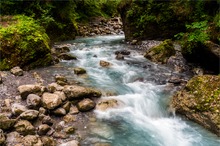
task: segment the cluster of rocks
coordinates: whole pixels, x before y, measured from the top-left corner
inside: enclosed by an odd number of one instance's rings
[[[76,146],[80,143],[76,140],[71,140],[66,143],[61,144],[55,139],[65,139],[71,136],[75,131],[75,127],[73,127],[71,123],[76,121],[75,115],[81,112],[86,112],[91,110],[95,108],[96,104],[93,100],[96,97],[101,97],[101,92],[92,88],[84,87],[77,85],[70,85],[65,77],[58,74],[55,78],[56,82],[49,84],[46,86],[36,84],[22,85],[18,86],[19,97],[17,97],[17,100],[5,99],[3,104],[0,109],[1,110],[0,119],[0,145],[4,145],[9,146],[13,145],[20,146],[22,145],[27,146],[55,146],[60,144],[60,146]],[[63,119],[57,122],[57,118]]]
[[[123,26],[121,25],[123,25],[120,17],[115,17],[110,19],[100,18],[96,18],[92,19],[92,20],[89,25],[85,25],[81,24],[78,26],[79,35],[82,36],[89,36],[102,35],[106,35],[110,34],[115,35],[123,34],[122,28]]]

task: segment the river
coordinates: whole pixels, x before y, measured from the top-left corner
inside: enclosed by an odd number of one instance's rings
[[[82,67],[87,70],[87,75],[77,77],[73,74],[73,70],[65,71],[66,74],[84,84],[84,85],[97,88],[106,93],[111,93],[111,96],[104,94],[103,99],[117,99],[122,104],[118,108],[110,109],[106,111],[95,111],[97,120],[90,123],[86,128],[87,136],[82,140],[81,145],[88,146],[98,142],[107,143],[113,146],[219,146],[220,143],[220,139],[216,136],[198,125],[192,122],[185,120],[178,116],[169,112],[169,101],[176,88],[167,89],[168,87],[167,81],[169,76],[172,74],[172,70],[164,66],[153,63],[144,58],[141,53],[130,48],[131,53],[129,56],[125,56],[125,60],[116,60],[114,51],[129,49],[127,45],[122,43],[124,36],[102,36],[86,38],[81,38],[71,41],[63,42],[72,44],[70,53],[78,57],[78,61],[63,61],[59,64],[68,68],[78,67]],[[108,68],[104,68],[99,65],[100,60],[109,61],[112,65]],[[186,80],[189,77],[185,76]]]

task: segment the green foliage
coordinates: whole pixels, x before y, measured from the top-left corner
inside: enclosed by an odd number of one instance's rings
[[[9,21],[9,17],[7,22],[10,21],[10,25],[2,23],[0,27],[0,38],[1,42],[0,51],[1,56],[0,65],[0,70],[10,69],[10,68],[18,65],[22,67],[28,66],[32,63],[36,61],[40,58],[44,58],[46,56],[50,56],[49,39],[48,35],[45,33],[45,29],[38,24],[35,20],[29,17],[21,15],[16,16],[12,17]],[[46,62],[41,62],[46,65],[50,64],[51,60],[51,58]],[[3,19],[4,21],[4,16]]]

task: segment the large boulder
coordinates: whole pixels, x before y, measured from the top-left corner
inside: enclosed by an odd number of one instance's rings
[[[220,136],[220,76],[205,75],[203,76],[196,76],[191,79],[187,84],[183,90],[179,92],[175,95],[174,96],[171,103],[172,108],[174,108],[176,112],[177,113],[185,116],[189,119],[194,121],[198,123],[219,136]]]
[[[95,103],[95,102],[88,98],[85,99],[81,101],[77,104],[77,109],[78,107],[79,111],[85,112],[90,110],[94,108],[96,104]]]
[[[29,121],[25,120],[21,120],[19,121],[14,125],[15,131],[23,135],[34,134],[35,134],[35,128],[34,127]]]
[[[54,109],[62,104],[62,98],[56,94],[49,93],[45,92],[42,96],[42,104],[44,108],[45,106],[45,108],[50,110]]]
[[[16,121],[15,119],[9,119],[9,117],[5,114],[1,113],[0,116],[0,129],[5,130],[7,130],[13,127]]]
[[[40,96],[41,96],[44,91],[46,91],[46,87],[44,86],[37,85],[31,84],[27,85],[22,85],[18,87],[18,90],[22,98],[22,99],[26,99],[29,94],[36,94]]]
[[[153,47],[146,51],[145,55],[143,56],[146,58],[154,62],[163,64],[167,63],[167,61],[171,56],[175,55],[175,50],[171,40],[165,40],[165,41],[160,44],[160,45]]]
[[[80,99],[88,97],[99,97],[101,96],[101,92],[97,90],[93,89],[80,86],[76,85],[68,85],[64,86],[63,92],[64,92],[69,100]]]

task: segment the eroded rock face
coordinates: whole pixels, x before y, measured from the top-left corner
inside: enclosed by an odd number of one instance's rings
[[[194,121],[198,123],[219,136],[220,136],[220,76],[204,75],[202,76],[196,76],[194,77],[189,81],[184,89],[176,94],[173,98],[171,104],[172,108],[174,108],[176,112],[176,113],[181,114]]]
[[[101,96],[101,92],[97,90],[93,89],[80,86],[76,85],[68,85],[64,86],[63,92],[64,92],[69,100],[80,99],[87,97],[99,97]]]
[[[46,91],[46,87],[43,86],[30,84],[31,85],[22,85],[18,87],[18,90],[22,98],[22,99],[26,99],[29,94],[36,94],[40,96],[41,96],[44,91]]]
[[[44,108],[45,106],[45,108],[50,110],[55,108],[62,104],[62,99],[56,94],[49,93],[45,92],[42,96],[42,103]]]
[[[174,47],[171,40],[165,40],[164,42],[157,46],[153,47],[146,51],[145,55],[143,56],[146,58],[154,62],[163,64],[167,63],[167,61],[171,56],[175,55],[175,52]]]
[[[86,112],[84,111],[88,111],[94,108],[95,106],[95,102],[88,98],[85,99],[81,101],[77,104],[77,109],[78,107],[79,111]]]

